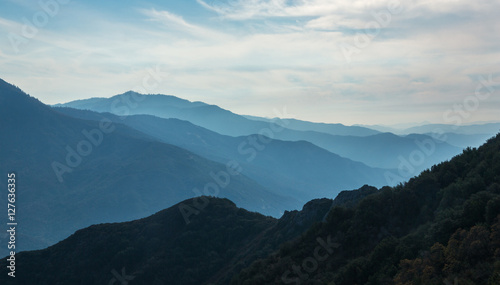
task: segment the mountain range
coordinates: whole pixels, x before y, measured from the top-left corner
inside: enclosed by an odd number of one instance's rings
[[[105,119],[124,124],[166,143],[178,146],[212,160],[226,164],[229,161],[236,161],[241,167],[241,172],[277,194],[289,196],[299,200],[302,204],[317,197],[329,197],[334,198],[340,190],[356,188],[361,186],[360,181],[380,187],[388,183],[385,177],[386,169],[371,168],[361,163],[352,161],[334,154],[306,141],[285,141],[267,138],[258,139],[258,135],[234,137],[220,134],[179,119],[166,119],[148,115],[131,115],[122,117],[108,113],[98,113],[90,111],[59,107],[54,109],[61,113],[81,119],[98,121]],[[255,144],[250,143],[255,137]]]
[[[3,171],[17,170],[24,177],[19,184],[28,189],[20,203],[28,209],[19,215],[19,220],[26,220],[23,231],[19,233],[23,250],[43,248],[56,242],[78,229],[95,223],[125,221],[143,217],[188,198],[208,193],[228,198],[241,207],[276,217],[281,216],[284,211],[298,208],[309,200],[320,197],[334,198],[341,190],[357,188],[366,183],[379,187],[397,184],[418,173],[430,163],[448,159],[460,150],[446,143],[434,143],[433,150],[421,163],[408,165],[412,152],[420,151],[418,142],[434,142],[430,136],[417,134],[403,137],[359,127],[352,127],[339,124],[321,124],[289,119],[248,118],[206,103],[189,101],[167,95],[145,95],[129,92],[110,98],[93,98],[50,107],[27,95],[18,88],[1,80],[1,133],[3,146],[0,151]],[[45,216],[55,221],[47,223]],[[461,137],[456,140],[464,140],[469,137]],[[397,165],[393,159],[397,154]]]
[[[192,223],[186,224],[178,210],[181,205],[197,203],[193,198],[146,218],[131,222],[97,225],[78,231],[70,237],[47,249],[18,254],[19,281],[28,284],[85,284],[112,284],[120,281],[130,284],[395,284],[498,284],[500,279],[500,133],[478,149],[466,148],[461,155],[435,166],[401,185],[378,189],[366,186],[354,191],[343,191],[335,200],[325,199],[314,200],[306,204],[301,211],[286,212],[279,220],[239,208],[227,199],[201,197],[207,204],[203,215],[196,216]],[[2,284],[16,284],[7,274],[7,260],[1,260],[0,267]]]
[[[148,115],[117,116],[112,114],[58,107],[49,107],[4,81],[0,81],[0,155],[2,162],[0,170],[6,173],[14,170],[19,178],[19,187],[24,190],[18,206],[26,210],[19,212],[18,219],[23,226],[18,233],[20,251],[44,248],[68,236],[76,230],[96,223],[125,221],[144,217],[186,199],[201,195],[210,195],[228,198],[241,207],[279,218],[287,210],[298,209],[309,200],[320,197],[334,198],[341,190],[357,188],[366,183],[378,186],[386,184],[386,169],[377,169],[339,156],[306,141],[284,141],[257,135],[234,137],[220,134],[179,119],[166,119]],[[5,242],[8,236],[0,234],[0,242]],[[7,255],[7,250],[2,248],[0,255]],[[6,202],[6,197],[1,196],[0,202]],[[252,139],[257,139],[258,144],[252,144]],[[174,106],[182,106],[182,101]]]
[[[295,209],[301,205],[296,199],[275,194],[253,180],[237,172],[237,167],[212,161],[181,148],[161,142],[152,137],[121,124],[103,120],[99,122],[72,118],[56,111],[4,81],[0,81],[0,157],[2,162],[0,169],[2,173],[15,172],[17,177],[18,197],[16,206],[20,209],[16,215],[20,226],[18,230],[19,250],[37,249],[46,247],[68,236],[76,230],[96,223],[126,221],[144,217],[189,198],[201,195],[213,195],[229,198],[240,206],[272,216],[280,216],[285,209]],[[7,195],[0,195],[0,203],[7,205]],[[0,242],[5,244],[8,236],[1,234]],[[2,178],[1,185],[6,189],[7,180]],[[2,247],[0,254],[5,256],[7,249]]]
[[[99,112],[107,112],[124,117],[131,115],[143,114],[166,118],[174,118],[187,121],[223,135],[236,136],[244,136],[259,134],[275,139],[290,141],[308,141],[324,149],[341,156],[377,168],[394,169],[399,168],[409,160],[414,152],[421,154],[422,144],[432,144],[420,160],[412,165],[412,172],[408,175],[398,175],[405,180],[438,163],[460,153],[462,148],[448,143],[442,136],[438,138],[424,134],[419,134],[418,138],[400,136],[389,133],[383,133],[363,127],[355,126],[346,126],[339,124],[328,124],[314,123],[291,119],[282,119],[278,118],[270,119],[238,115],[214,105],[210,105],[202,102],[192,102],[169,95],[144,95],[129,91],[125,93],[108,98],[94,98],[74,101],[63,104],[54,105],[58,107],[68,107]],[[287,115],[286,108],[275,111],[283,116]],[[454,143],[462,146],[468,143],[460,143],[460,138],[455,137]]]
[[[16,174],[16,245],[19,279],[13,280],[3,271],[1,284],[17,282],[24,284],[94,284],[122,282],[136,284],[438,284],[453,279],[465,284],[498,284],[500,241],[500,134],[477,149],[468,146],[486,135],[481,133],[413,133],[402,135],[381,132],[364,127],[315,123],[290,119],[241,116],[215,106],[164,95],[145,95],[129,92],[109,98],[95,98],[54,106],[47,106],[16,87],[0,79],[0,172]],[[7,244],[9,233],[2,233],[0,243]],[[2,271],[8,270],[6,258],[1,260]],[[489,125],[480,129],[493,132],[495,127]],[[1,195],[0,203],[7,205],[7,196]],[[7,248],[2,248],[0,255],[9,255]],[[0,187],[7,189],[6,180],[0,181]]]
[[[396,127],[376,125],[357,125],[355,126],[372,129],[381,132],[389,132],[400,135],[406,135],[414,133],[421,134],[444,133],[450,133],[464,135],[470,135],[473,137],[476,135],[480,135],[495,134],[500,128],[500,122],[489,122],[470,124],[433,124],[426,122],[427,123],[416,124],[418,125],[407,127]],[[483,140],[480,144],[482,144]]]

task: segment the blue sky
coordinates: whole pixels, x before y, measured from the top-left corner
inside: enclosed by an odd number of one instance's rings
[[[290,116],[311,121],[351,124],[391,124],[427,121],[437,123],[451,123],[449,111],[462,116],[464,122],[483,121],[500,121],[500,43],[500,1],[481,1],[475,2],[459,0],[434,1],[328,0],[205,0],[155,1],[1,0],[0,8],[0,77],[17,86],[46,103],[51,104],[92,97],[108,97],[130,90],[174,95],[182,98],[216,104],[237,113],[274,117],[274,109],[282,110],[285,105]]]

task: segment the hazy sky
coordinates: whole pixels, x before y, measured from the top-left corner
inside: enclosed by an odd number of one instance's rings
[[[132,90],[175,95],[182,98],[216,104],[237,113],[274,117],[273,109],[282,109],[285,105],[290,116],[311,121],[374,124],[389,124],[428,121],[438,123],[451,123],[458,115],[466,121],[500,121],[500,1],[476,1],[454,0],[431,1],[281,0],[219,0],[137,1],[0,0],[0,77],[49,104],[99,96],[106,97]]]

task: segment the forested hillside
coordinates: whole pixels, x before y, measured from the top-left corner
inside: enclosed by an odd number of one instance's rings
[[[460,155],[447,162],[435,166],[404,184],[393,188],[386,187],[362,200],[355,209],[339,206],[332,208],[325,223],[316,224],[297,240],[284,244],[279,251],[265,259],[257,261],[234,278],[232,284],[369,284],[499,284],[500,259],[500,134],[478,149],[467,149]],[[331,243],[325,250],[315,251],[321,244],[318,239]]]

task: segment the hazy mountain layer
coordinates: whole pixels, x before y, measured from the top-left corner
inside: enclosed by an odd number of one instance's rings
[[[97,223],[131,220],[146,216],[186,199],[200,195],[215,195],[229,198],[240,206],[269,215],[280,216],[284,210],[297,208],[300,204],[293,199],[274,194],[259,184],[243,175],[236,175],[236,168],[211,161],[179,147],[159,142],[154,138],[123,125],[104,120],[98,122],[73,118],[57,112],[4,81],[0,81],[0,143],[1,173],[15,172],[17,179],[17,190],[18,250],[41,248],[59,241],[78,229]],[[0,203],[7,205],[7,194],[0,196]],[[7,244],[7,235],[1,234],[0,243]],[[0,180],[1,188],[6,189],[7,178]],[[1,247],[0,255],[6,255],[7,247]]]
[[[59,106],[63,106],[100,112],[108,112],[123,116],[134,114],[147,114],[165,118],[177,118],[225,135],[236,136],[260,134],[276,139],[292,141],[308,141],[335,154],[360,162],[372,167],[393,169],[397,168],[406,169],[397,175],[404,179],[408,179],[433,165],[460,153],[461,148],[448,144],[442,137],[434,138],[430,136],[422,135],[417,139],[402,137],[389,133],[380,133],[365,128],[341,126],[330,124],[323,125],[295,120],[280,120],[250,119],[233,113],[220,107],[199,102],[191,102],[173,96],[159,95],[143,95],[131,92],[109,98],[95,98],[70,102]],[[278,115],[286,118],[286,110],[277,110]]]
[[[288,122],[287,127],[289,129],[303,131],[314,131],[333,135],[354,136],[365,136],[374,135],[380,133],[379,131],[364,127],[358,126],[348,126],[341,124],[317,123],[294,119],[290,118],[286,118],[287,122]],[[243,116],[247,118],[258,121],[273,122],[278,118],[271,119],[253,116]]]
[[[389,183],[385,176],[387,170],[371,168],[361,163],[352,161],[329,152],[305,141],[283,141],[256,136],[234,137],[222,135],[187,122],[176,119],[165,119],[148,115],[132,115],[125,117],[121,117],[107,113],[98,113],[68,108],[54,108],[59,112],[79,118],[98,121],[105,118],[117,123],[122,123],[154,137],[164,142],[181,147],[208,158],[225,164],[231,161],[236,161],[241,167],[242,173],[255,180],[277,194],[290,196],[304,203],[312,199],[320,197],[327,197],[334,198],[340,190],[357,188],[361,186],[363,182],[380,187]]]

